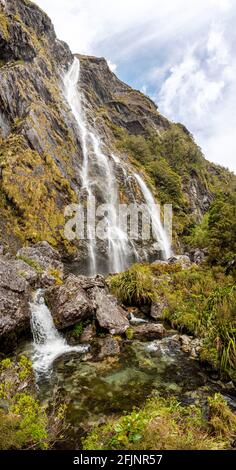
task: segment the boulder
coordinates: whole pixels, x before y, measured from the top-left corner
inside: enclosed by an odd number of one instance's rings
[[[37,271],[32,267],[21,259],[17,259],[12,261],[12,265],[19,275],[23,278],[32,286],[37,286],[39,279],[39,275]]]
[[[84,329],[80,337],[80,343],[90,343],[96,336],[96,330],[95,325],[91,323],[92,324],[87,325]]]
[[[191,265],[191,261],[189,256],[187,255],[175,255],[168,259],[169,264],[180,264],[184,270],[190,267]]]
[[[77,275],[77,279],[80,284],[81,288],[86,290],[94,288],[94,287],[105,288],[106,286],[105,278],[101,275],[91,276],[93,277],[88,277],[83,275],[79,275],[78,277]]]
[[[163,310],[166,308],[167,304],[165,300],[158,300],[160,301],[156,301],[152,302],[150,314],[151,317],[156,320],[162,319],[163,315]]]
[[[118,305],[117,299],[113,296],[107,293],[106,289],[96,287],[92,289],[90,294],[96,306],[96,318],[98,322],[101,327],[106,329],[112,334],[123,334],[129,326],[129,322],[127,318],[127,313],[122,307]]]
[[[194,338],[190,336],[183,334],[185,335],[175,335],[178,340],[182,351],[189,354],[192,359],[194,359],[198,357],[201,349],[202,348],[203,340],[199,338]]]
[[[197,264],[201,264],[204,260],[205,258],[205,254],[203,250],[197,249],[193,254],[193,262]]]
[[[46,270],[51,267],[58,269],[63,269],[63,265],[61,261],[61,257],[58,251],[51,247],[50,243],[43,241],[32,246],[26,247],[21,248],[17,253],[18,258],[24,258],[34,261],[40,265],[41,269]]]
[[[109,357],[118,355],[120,352],[120,346],[118,340],[111,336],[107,336],[103,339],[100,339],[99,342],[100,347],[101,347],[98,357],[100,360],[106,357]]]
[[[160,339],[164,337],[166,333],[166,331],[163,325],[161,324],[152,323],[148,323],[146,324],[140,325],[133,327],[133,333],[132,338],[134,339],[147,341],[151,341],[156,339]]]
[[[49,243],[45,241],[42,241],[33,246],[29,247],[24,247],[20,249],[17,253],[18,262],[22,261],[34,270],[37,274],[37,286],[46,288],[55,284],[55,277],[63,277],[64,267],[63,263],[61,261],[61,257],[58,251],[51,247]]]
[[[54,286],[47,289],[45,293],[45,298],[50,307],[55,324],[58,329],[66,328],[86,319],[93,318],[95,309],[94,307],[94,303],[89,297],[84,289],[82,289],[80,280],[75,275],[71,274],[66,279],[64,284],[59,286]]]
[[[28,302],[29,296],[29,284],[18,271],[10,259],[1,256],[0,259],[0,328],[1,350],[10,349],[12,348],[12,342],[14,339],[14,346],[17,342],[18,336],[30,328],[30,314]]]

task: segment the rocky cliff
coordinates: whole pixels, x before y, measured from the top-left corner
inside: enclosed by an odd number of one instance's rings
[[[77,248],[73,242],[69,242],[62,236],[65,222],[64,209],[67,204],[78,201],[81,188],[81,167],[83,158],[82,143],[78,133],[77,124],[65,99],[63,89],[63,78],[73,61],[73,56],[67,45],[57,39],[52,23],[45,13],[29,0],[0,0],[0,213],[0,228],[2,242],[13,252],[24,244],[32,244],[44,239],[66,254],[76,254]],[[96,130],[108,155],[114,154],[119,156],[121,164],[114,166],[121,201],[128,202],[143,199],[135,180],[128,184],[124,180],[123,165],[128,172],[132,169],[141,173],[160,202],[172,203],[174,207],[174,244],[179,247],[181,236],[187,234],[190,227],[201,220],[204,213],[208,208],[218,188],[232,184],[232,175],[225,170],[206,161],[186,128],[179,124],[171,123],[159,113],[155,104],[147,97],[120,81],[110,70],[105,59],[78,55],[80,62],[80,86],[84,98],[83,103],[89,125]],[[97,168],[91,166],[91,176],[99,194],[100,182],[97,178]]]

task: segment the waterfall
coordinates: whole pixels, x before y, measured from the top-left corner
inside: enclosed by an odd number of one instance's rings
[[[99,191],[101,195],[102,202],[109,205],[110,209],[106,220],[107,224],[108,264],[108,272],[121,272],[127,268],[127,259],[130,255],[131,247],[127,234],[119,228],[118,221],[119,193],[112,163],[108,156],[103,153],[99,137],[90,129],[83,111],[82,103],[83,99],[82,95],[78,88],[80,72],[80,62],[76,57],[71,67],[64,79],[65,96],[77,123],[82,145],[83,157],[83,163],[81,171],[81,177],[83,188],[87,191],[88,201],[95,195],[92,190],[94,183],[90,177],[90,166],[96,169],[96,177],[99,183]],[[90,265],[90,275],[98,273],[96,240],[89,231],[88,226],[88,237]]]
[[[170,242],[162,224],[160,218],[160,214],[153,196],[151,192],[144,181],[140,175],[135,173],[134,176],[136,179],[142,192],[152,223],[153,234],[155,238],[158,242],[165,257],[167,260],[171,255],[171,247]]]
[[[126,170],[120,159],[112,154],[109,156],[104,153],[102,142],[99,137],[91,127],[87,120],[84,110],[83,104],[85,100],[82,93],[79,88],[80,72],[80,63],[76,57],[68,72],[64,78],[64,94],[77,124],[78,132],[82,147],[83,159],[81,171],[82,193],[87,195],[87,203],[94,201],[95,197],[101,203],[110,207],[104,219],[106,226],[106,241],[98,245],[92,224],[88,223],[87,232],[89,267],[89,275],[97,274],[101,268],[101,253],[99,249],[101,245],[104,254],[106,251],[105,272],[120,272],[125,270],[131,262],[140,259],[140,257],[133,240],[129,239],[128,235],[119,225],[119,190],[115,174],[115,166],[119,167],[122,171],[128,190],[132,195],[132,188],[131,181],[133,176],[136,178],[146,203],[149,215],[152,219],[153,231],[154,236],[159,243],[164,256],[168,258],[171,253],[169,240],[161,223],[160,218],[153,196],[140,175],[135,174]],[[144,254],[147,252],[143,250]]]
[[[65,340],[59,333],[55,327],[51,313],[45,303],[42,289],[37,290],[31,303],[30,302],[31,318],[31,328],[33,336],[33,344],[34,348],[32,360],[34,370],[38,373],[48,374],[55,359],[63,354],[75,351],[81,353],[86,352],[89,346],[80,346],[70,347]]]
[[[87,199],[88,205],[93,196],[89,177],[89,154],[88,141],[89,135],[86,122],[83,116],[82,100],[81,95],[77,89],[79,80],[80,70],[80,65],[79,60],[75,58],[73,63],[69,71],[65,76],[64,81],[65,96],[77,123],[82,146],[83,158],[83,162],[81,172],[82,188],[87,194]],[[87,227],[90,272],[91,275],[96,274],[97,270],[96,263],[96,240],[90,226]]]

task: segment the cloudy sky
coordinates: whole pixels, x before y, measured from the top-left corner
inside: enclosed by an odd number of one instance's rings
[[[58,37],[66,41],[74,52],[106,57],[111,67],[121,79],[135,88],[140,89],[156,101],[161,112],[170,119],[185,124],[193,134],[208,159],[236,171],[236,0],[35,0],[49,15],[53,21]]]

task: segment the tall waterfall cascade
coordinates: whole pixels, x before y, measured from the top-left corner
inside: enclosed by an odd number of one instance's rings
[[[57,330],[54,324],[52,316],[49,309],[46,305],[44,299],[43,290],[40,289],[35,292],[33,300],[30,304],[31,316],[31,328],[33,336],[33,354],[32,359],[33,367],[36,373],[50,374],[49,373],[54,360],[65,353],[74,352],[82,353],[87,351],[88,346],[78,346],[72,347],[68,345],[66,341]]]
[[[132,259],[134,261],[140,259],[135,243],[120,226],[118,214],[120,200],[119,195],[119,185],[116,178],[116,173],[115,169],[116,165],[122,166],[121,160],[113,154],[108,155],[104,152],[102,143],[100,138],[86,118],[85,104],[85,99],[79,85],[80,83],[80,63],[78,58],[75,58],[68,72],[64,78],[64,94],[77,124],[78,132],[78,136],[81,143],[83,158],[81,169],[81,193],[87,195],[87,204],[95,198],[98,191],[99,193],[99,199],[104,204],[108,204],[111,209],[106,217],[107,231],[107,272],[120,272],[125,270],[130,263],[126,261]],[[158,241],[165,258],[170,257],[170,243],[161,222],[157,209],[154,208],[155,202],[151,193],[141,176],[131,172],[125,174],[126,170],[122,169],[127,182],[129,182],[130,177],[136,180],[139,186],[150,217],[152,220],[153,232]],[[87,226],[87,236],[89,267],[89,274],[92,275],[99,273],[99,249],[97,245],[96,236],[91,228]],[[96,185],[93,178],[91,169],[95,170],[97,185],[96,189],[94,189]]]

